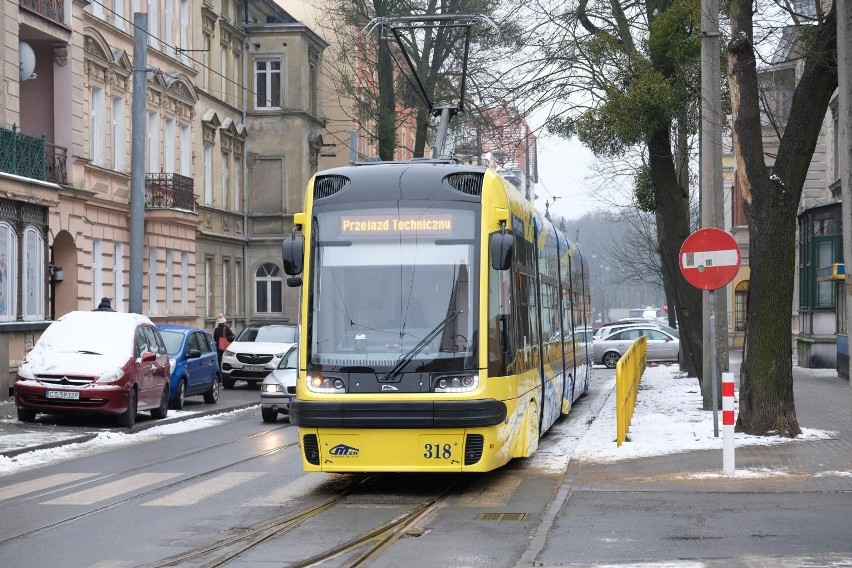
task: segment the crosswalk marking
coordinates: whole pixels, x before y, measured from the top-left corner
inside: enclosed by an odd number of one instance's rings
[[[259,472],[232,472],[223,474],[208,480],[202,480],[192,486],[143,504],[149,506],[186,506],[193,505],[209,497],[256,478],[264,474]]]
[[[143,473],[128,477],[124,479],[54,499],[43,503],[53,505],[87,505],[112,498],[116,496],[169,480],[181,474],[175,473]]]
[[[134,564],[132,561],[110,560],[98,562],[89,568],[124,568],[128,566],[132,566]]]
[[[316,489],[331,478],[333,474],[317,473],[308,475],[304,475],[293,481],[288,483],[269,493],[245,503],[243,506],[259,507],[276,506],[280,506],[288,504],[297,498],[305,495]]]
[[[25,482],[18,483],[4,487],[0,487],[0,501],[19,496],[66,483],[72,483],[79,480],[95,476],[95,473],[66,473],[52,475]]]

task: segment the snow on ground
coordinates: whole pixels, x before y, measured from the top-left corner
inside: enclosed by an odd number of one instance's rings
[[[110,431],[99,432],[91,441],[29,452],[13,457],[0,456],[0,477],[9,474],[73,458],[99,453],[106,450],[161,438],[166,436],[188,432],[227,423],[239,419],[241,414],[254,410],[250,408],[210,416],[206,416],[160,426],[155,426],[142,431],[133,433]],[[35,443],[44,444],[47,440],[42,432],[34,432],[30,441],[22,434],[21,444],[25,446]],[[181,411],[170,411],[169,417],[180,416]],[[60,436],[64,438],[68,437],[67,433]]]
[[[723,440],[721,407],[718,413],[719,437],[714,437],[713,412],[703,410],[700,389],[696,378],[683,376],[677,365],[647,367],[641,381],[627,440],[619,448],[616,443],[615,388],[615,376],[592,379],[601,383],[592,387],[587,400],[576,404],[571,414],[581,414],[556,424],[546,440],[555,436],[557,442],[543,443],[530,465],[536,468],[555,472],[563,470],[570,459],[597,462],[608,462],[697,450],[718,449],[721,453]],[[752,436],[736,432],[734,446],[781,444],[792,440],[779,436]],[[835,436],[834,432],[803,428],[798,440],[830,439]],[[764,477],[781,474],[773,471],[737,470],[734,474],[739,477]],[[723,474],[707,473],[711,477]]]

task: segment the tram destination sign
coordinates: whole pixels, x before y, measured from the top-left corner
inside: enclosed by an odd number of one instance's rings
[[[453,217],[449,215],[344,215],[340,217],[340,235],[399,233],[418,233],[453,234]]]
[[[705,290],[713,290],[724,287],[733,280],[739,269],[741,261],[741,255],[739,247],[733,236],[724,230],[713,228],[698,230],[691,234],[683,243],[680,250],[679,261],[681,271],[687,281],[695,287]]]

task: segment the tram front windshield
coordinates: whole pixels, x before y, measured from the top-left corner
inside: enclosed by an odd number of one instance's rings
[[[475,368],[477,333],[474,307],[477,303],[475,257],[476,214],[472,211],[429,208],[393,209],[353,212],[315,212],[313,255],[309,317],[310,343],[309,365],[311,369],[385,373],[396,367],[401,372],[455,371]],[[398,367],[400,360],[405,360],[403,370]]]

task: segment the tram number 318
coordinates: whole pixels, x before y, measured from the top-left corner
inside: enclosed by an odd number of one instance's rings
[[[426,443],[424,446],[424,458],[429,459],[448,459],[452,458],[452,449],[451,444],[434,444]]]

